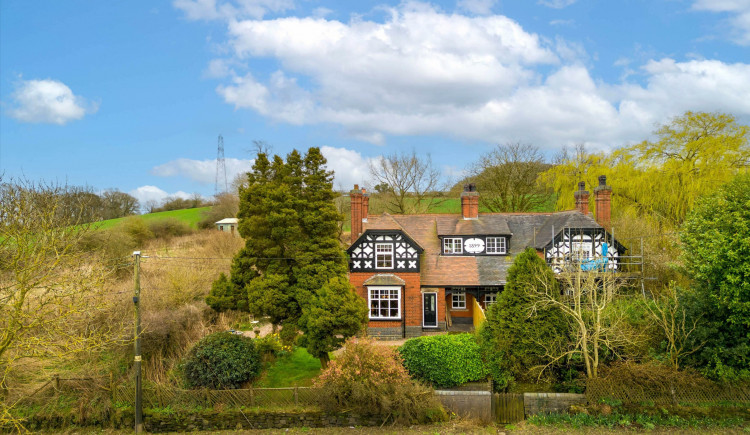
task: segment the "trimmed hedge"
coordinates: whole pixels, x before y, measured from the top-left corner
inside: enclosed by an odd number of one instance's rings
[[[218,332],[205,337],[191,349],[182,367],[187,385],[191,388],[202,387],[214,389],[235,389],[241,387],[244,383],[257,377],[261,369],[261,357],[252,339],[229,332]]]
[[[484,379],[488,373],[481,357],[480,348],[472,334],[456,334],[419,337],[408,340],[398,350],[403,360],[403,364],[413,378],[426,382],[436,387],[451,387],[465,383]]]

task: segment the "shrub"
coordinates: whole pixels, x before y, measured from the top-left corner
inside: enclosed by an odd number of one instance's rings
[[[147,226],[155,238],[167,238],[189,234],[195,231],[189,224],[174,217],[170,217],[149,221]]]
[[[450,387],[467,382],[484,379],[487,375],[487,371],[481,357],[479,346],[472,334],[428,336],[410,339],[398,349],[405,367],[413,378],[427,382],[437,387]]]
[[[292,346],[283,344],[278,333],[274,333],[255,339],[255,345],[258,352],[261,356],[266,357],[266,356],[275,357],[284,355],[292,351]]]
[[[203,338],[189,353],[182,367],[186,382],[190,388],[203,387],[217,389],[235,389],[258,376],[261,366],[260,356],[252,339],[228,332],[218,332]]]
[[[320,406],[327,410],[334,411],[349,410],[366,414],[391,415],[395,421],[402,423],[423,423],[447,420],[447,415],[430,389],[413,381],[401,363],[397,353],[391,346],[380,346],[367,339],[351,339],[346,342],[344,350],[336,360],[332,361],[315,381],[315,386],[322,389]]]
[[[136,216],[132,216],[124,219],[119,225],[119,226],[132,240],[135,246],[140,247],[149,239],[153,238],[153,234],[149,229],[147,223],[140,217]]]

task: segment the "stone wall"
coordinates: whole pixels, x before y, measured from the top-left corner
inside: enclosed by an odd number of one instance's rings
[[[464,391],[436,390],[435,392],[438,398],[446,409],[461,417],[477,419],[484,423],[490,423],[493,421],[492,400],[492,394],[488,391]]]
[[[571,405],[585,405],[587,401],[585,394],[555,393],[524,393],[524,403],[525,415],[532,415],[541,413],[562,412],[567,412]]]

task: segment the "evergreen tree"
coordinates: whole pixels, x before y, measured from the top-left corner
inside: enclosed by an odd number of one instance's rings
[[[487,310],[486,319],[479,332],[479,339],[486,362],[497,387],[504,388],[515,380],[532,381],[530,369],[548,364],[547,350],[558,349],[567,345],[567,323],[561,313],[554,307],[533,310],[534,296],[531,288],[543,281],[552,285],[556,285],[554,274],[532,247],[527,249],[517,256],[508,272],[506,286],[493,305]]]
[[[340,346],[344,340],[358,332],[366,320],[366,305],[362,299],[357,297],[347,279],[346,257],[338,237],[338,225],[343,218],[334,204],[333,172],[325,169],[326,161],[318,148],[310,148],[304,158],[296,150],[287,155],[286,160],[276,155],[271,161],[264,153],[259,153],[252,170],[248,175],[248,184],[240,190],[239,231],[247,245],[235,256],[232,267],[231,282],[233,290],[246,292],[248,310],[255,316],[269,316],[273,325],[283,325],[288,337],[295,337],[298,329],[304,333],[304,341],[311,353],[327,363],[329,352]]]

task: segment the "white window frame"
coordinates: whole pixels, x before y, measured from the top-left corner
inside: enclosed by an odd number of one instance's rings
[[[570,255],[573,260],[587,260],[593,258],[593,250],[591,241],[572,241],[570,247],[571,250]],[[588,254],[585,256],[581,255],[581,253]]]
[[[465,290],[460,290],[456,291],[454,290],[451,296],[451,310],[467,310],[467,299]],[[461,303],[464,306],[460,306]]]
[[[375,243],[375,247],[374,254],[375,256],[374,261],[375,269],[394,269],[395,265],[395,252],[393,243]],[[385,266],[380,268],[378,261],[378,255],[390,255],[390,267]],[[378,248],[386,246],[390,248],[390,252],[378,252]]]
[[[443,244],[444,254],[463,254],[463,239],[459,237],[460,238],[451,237],[447,237],[443,239]],[[451,250],[449,253],[448,249],[449,242],[450,240]],[[458,241],[458,247],[456,250],[456,241]]]
[[[485,293],[484,295],[484,299],[485,309],[487,309],[493,304],[497,302],[497,293]],[[488,297],[491,297],[491,301],[488,301]]]
[[[493,237],[486,237],[485,244],[486,242],[486,253],[494,255],[507,254],[506,237],[491,236]],[[491,245],[490,240],[493,240]]]
[[[371,320],[401,320],[401,309],[402,287],[398,286],[374,286],[372,287],[367,287],[368,311],[368,315]],[[376,298],[375,300],[379,302],[385,300],[391,301],[394,300],[391,296],[390,292],[396,291],[397,310],[397,317],[389,316],[372,315],[373,305],[373,291],[384,292],[382,291],[389,292],[389,298]],[[378,302],[378,314],[382,308]],[[389,305],[388,310],[390,315],[390,307]]]

